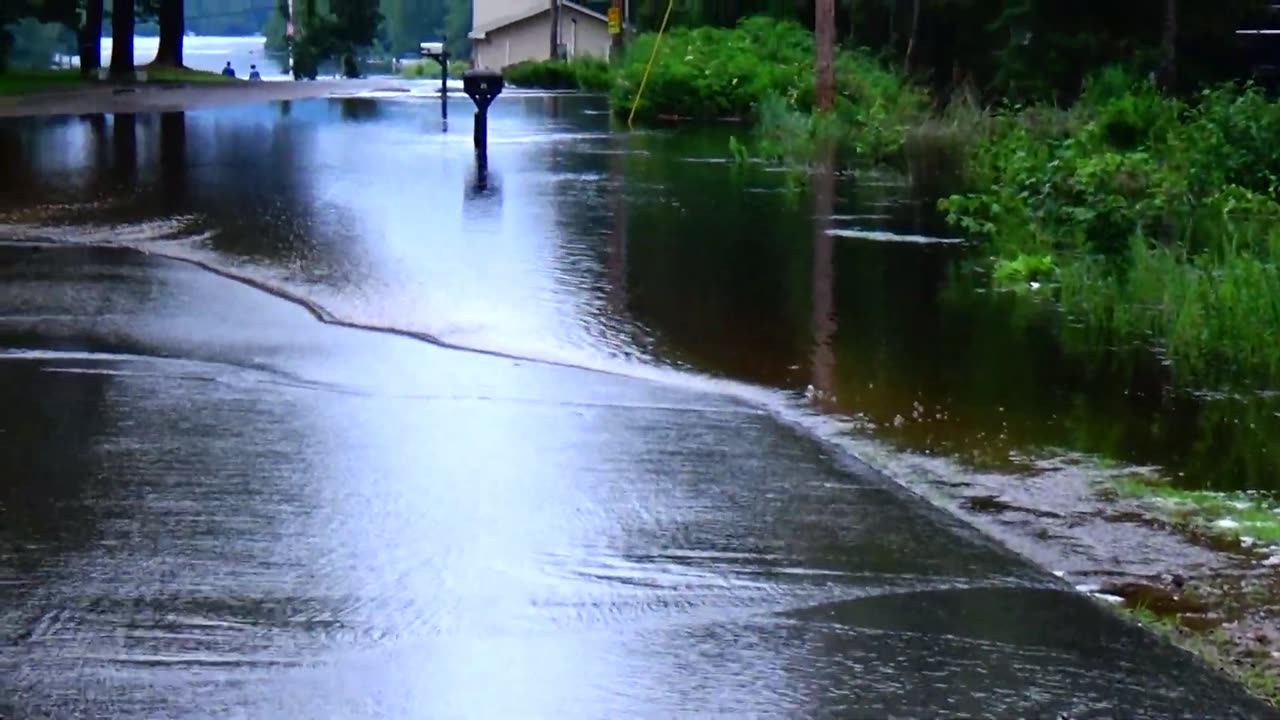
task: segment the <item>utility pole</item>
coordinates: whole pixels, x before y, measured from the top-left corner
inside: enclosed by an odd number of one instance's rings
[[[821,112],[828,112],[834,109],[835,82],[833,65],[835,38],[835,0],[815,0],[815,36],[816,46],[815,69],[815,108]]]
[[[614,61],[620,59],[623,46],[623,15],[622,0],[612,0],[608,13],[608,29],[611,35],[611,56]]]
[[[560,0],[550,0],[551,21],[550,38],[550,58],[554,60],[559,58],[559,52],[560,38],[559,34],[561,17],[561,5]]]

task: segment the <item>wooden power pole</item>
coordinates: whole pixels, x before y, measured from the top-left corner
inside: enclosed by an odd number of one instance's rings
[[[550,38],[550,58],[554,60],[559,58],[560,35],[559,35],[561,16],[561,5],[560,0],[550,0],[551,21]]]
[[[815,0],[815,37],[816,47],[815,70],[815,108],[821,112],[828,112],[834,109],[835,85],[833,61],[834,57],[835,35],[835,0]]]

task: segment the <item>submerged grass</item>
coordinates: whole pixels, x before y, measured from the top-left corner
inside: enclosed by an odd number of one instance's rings
[[[1268,544],[1280,544],[1280,503],[1266,495],[1255,493],[1233,493],[1185,490],[1172,487],[1144,477],[1130,477],[1116,480],[1109,487],[1120,497],[1149,501],[1171,522],[1195,527],[1219,536]]]

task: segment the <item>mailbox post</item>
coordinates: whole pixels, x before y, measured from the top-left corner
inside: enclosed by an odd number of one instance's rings
[[[474,130],[474,142],[477,153],[484,157],[487,153],[487,116],[490,105],[504,89],[504,80],[501,72],[485,69],[473,69],[464,73],[463,79],[464,91],[472,100],[476,107]]]
[[[441,86],[440,91],[441,97],[442,119],[448,121],[448,97],[447,93],[448,67],[451,55],[447,50],[444,42],[431,42],[429,43],[420,43],[421,54],[425,57],[436,61],[441,69]]]

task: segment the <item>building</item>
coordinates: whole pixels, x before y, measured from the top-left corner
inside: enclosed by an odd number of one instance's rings
[[[473,65],[478,68],[501,69],[516,62],[548,59],[551,55],[552,8],[550,0],[473,0],[473,20],[471,33]],[[560,54],[567,58],[582,56],[608,57],[612,39],[608,32],[607,3],[559,0],[559,29]]]

